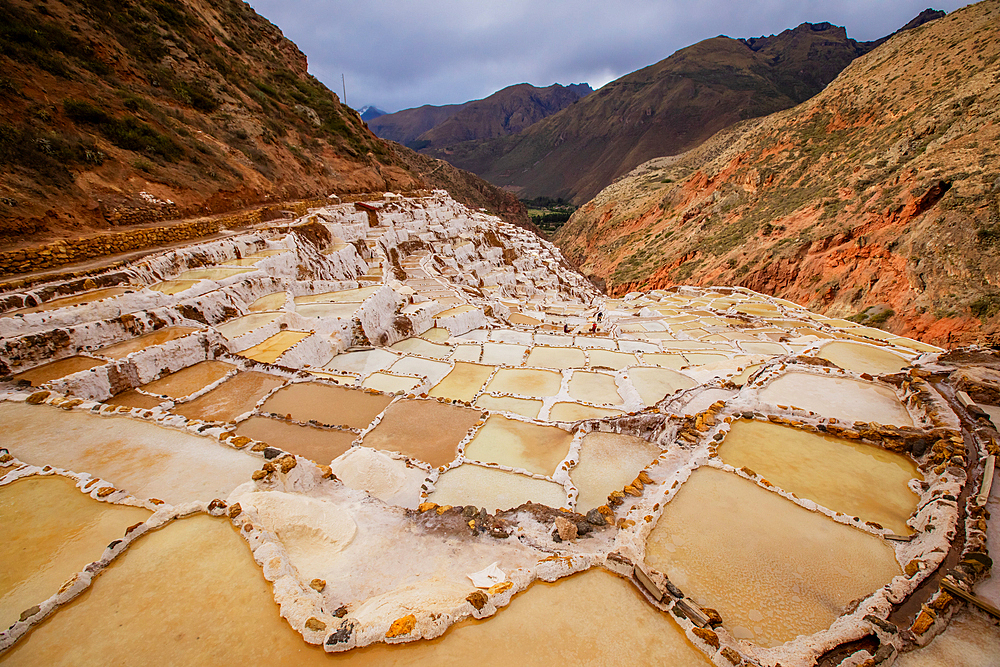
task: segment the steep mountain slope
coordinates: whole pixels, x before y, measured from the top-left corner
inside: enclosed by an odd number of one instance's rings
[[[369,127],[380,137],[402,143],[416,150],[430,154],[448,145],[464,141],[490,139],[517,133],[534,123],[565,108],[580,98],[593,92],[588,84],[554,85],[542,88],[523,83],[505,88],[483,99],[460,104],[436,107],[428,105],[387,115],[369,123]]]
[[[565,197],[580,205],[615,179],[650,158],[686,151],[732,123],[787,108],[817,93],[851,61],[874,47],[874,43],[861,43],[847,37],[845,29],[825,23],[804,24],[775,36],[740,41],[720,35],[681,50],[662,61],[612,82],[578,103],[534,125],[518,135],[489,142],[467,143],[430,153],[528,198],[540,196]]]
[[[20,242],[31,235],[72,234],[75,229],[104,227],[126,210],[130,221],[149,221],[229,210],[254,203],[346,192],[436,187],[440,169],[425,178],[397,150],[368,131],[356,112],[342,105],[336,96],[307,72],[306,57],[272,25],[239,0],[184,0],[168,3],[157,0],[0,0],[0,243]],[[494,191],[491,197],[515,209],[508,195]],[[482,197],[473,206],[489,206]]]
[[[987,0],[895,37],[852,64],[821,93],[797,107],[727,129],[688,154],[652,160],[601,192],[560,229],[555,240],[584,271],[605,280],[614,293],[679,284],[738,284],[790,299],[832,316],[854,316],[932,342],[973,341],[1000,331],[1000,33],[1000,0]]]

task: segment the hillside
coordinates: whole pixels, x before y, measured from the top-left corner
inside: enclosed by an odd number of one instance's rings
[[[10,245],[36,236],[71,235],[81,229],[105,228],[114,220],[147,221],[227,211],[256,203],[352,192],[438,187],[447,169],[420,171],[410,162],[417,159],[368,132],[357,113],[341,104],[336,95],[308,73],[306,57],[278,29],[239,0],[161,2],[157,0],[50,0],[46,3],[0,0],[0,112],[0,242]],[[465,203],[478,207],[517,209],[512,197],[483,184],[486,195]]]
[[[395,141],[429,154],[455,143],[491,139],[517,133],[536,122],[565,108],[593,91],[588,84],[554,85],[542,88],[523,83],[505,88],[483,99],[456,105],[436,106],[427,105],[386,115],[368,123],[377,136]]]
[[[575,214],[554,239],[585,272],[605,281],[613,293],[685,283],[708,285],[738,284],[787,298],[830,316],[850,316],[935,343],[984,340],[1000,331],[1000,39],[1000,0],[987,0],[895,37],[847,67],[823,92],[794,108],[729,128],[685,155],[652,160],[601,192]]]
[[[585,99],[511,137],[485,142],[469,142],[430,153],[529,199],[538,196],[563,197],[581,205],[616,178],[649,159],[686,151],[733,123],[788,108],[816,94],[850,62],[876,45],[849,39],[844,28],[825,23],[806,23],[773,36],[741,41],[721,36],[694,44],[657,63],[613,81]],[[917,20],[929,20],[939,14],[924,14]]]

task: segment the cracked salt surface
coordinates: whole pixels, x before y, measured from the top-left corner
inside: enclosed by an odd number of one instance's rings
[[[45,312],[0,318],[4,363],[43,390],[5,395],[0,416],[17,415],[0,456],[0,497],[51,465],[72,470],[98,507],[142,503],[156,514],[102,556],[82,556],[71,586],[53,598],[46,591],[24,597],[40,611],[0,633],[0,651],[30,664],[52,662],[44,653],[70,647],[81,661],[161,650],[190,664],[245,662],[265,651],[271,664],[346,660],[364,664],[449,664],[474,651],[485,664],[573,659],[607,665],[640,646],[643,661],[683,664],[744,661],[805,666],[829,649],[870,632],[865,613],[884,619],[939,563],[952,537],[961,487],[958,418],[920,373],[935,368],[937,348],[822,316],[742,288],[683,288],[607,299],[562,263],[558,250],[537,237],[436,194],[376,201],[378,227],[348,204],[317,208],[305,218],[146,258],[120,269],[137,285],[191,270],[200,279],[131,292],[76,294]],[[690,599],[721,611],[722,627],[696,631],[668,594],[659,603],[632,579],[632,562],[668,573]],[[509,581],[477,592],[466,575],[497,561]],[[326,247],[295,231],[299,224],[325,224],[333,240]],[[58,339],[57,363],[28,341]],[[95,348],[116,356],[114,363],[71,356]],[[165,642],[153,634],[165,618],[180,631]],[[578,630],[600,617],[600,641]],[[911,542],[884,541],[887,532],[914,532]],[[387,270],[394,252],[406,276]],[[113,430],[89,436],[79,423]],[[588,333],[598,311],[603,314],[598,335]],[[921,473],[904,456],[916,449]],[[169,597],[148,582],[169,582]],[[819,356],[846,370],[816,366]]]

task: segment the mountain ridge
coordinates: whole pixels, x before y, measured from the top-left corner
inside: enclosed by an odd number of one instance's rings
[[[1000,16],[1000,0],[986,0],[896,36],[849,65],[823,92],[792,108],[730,126],[686,154],[653,159],[609,186],[578,210],[554,237],[567,256],[616,295],[637,288],[664,288],[683,283],[741,285],[789,299],[833,317],[849,317],[937,343],[988,341],[1000,331],[1000,152],[996,149],[1000,124],[1000,76],[996,73],[1000,44],[994,25]]]

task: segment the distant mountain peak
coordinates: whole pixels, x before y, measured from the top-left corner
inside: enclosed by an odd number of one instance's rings
[[[387,112],[372,105],[367,105],[358,110],[362,120],[366,121],[366,122],[387,114]]]

